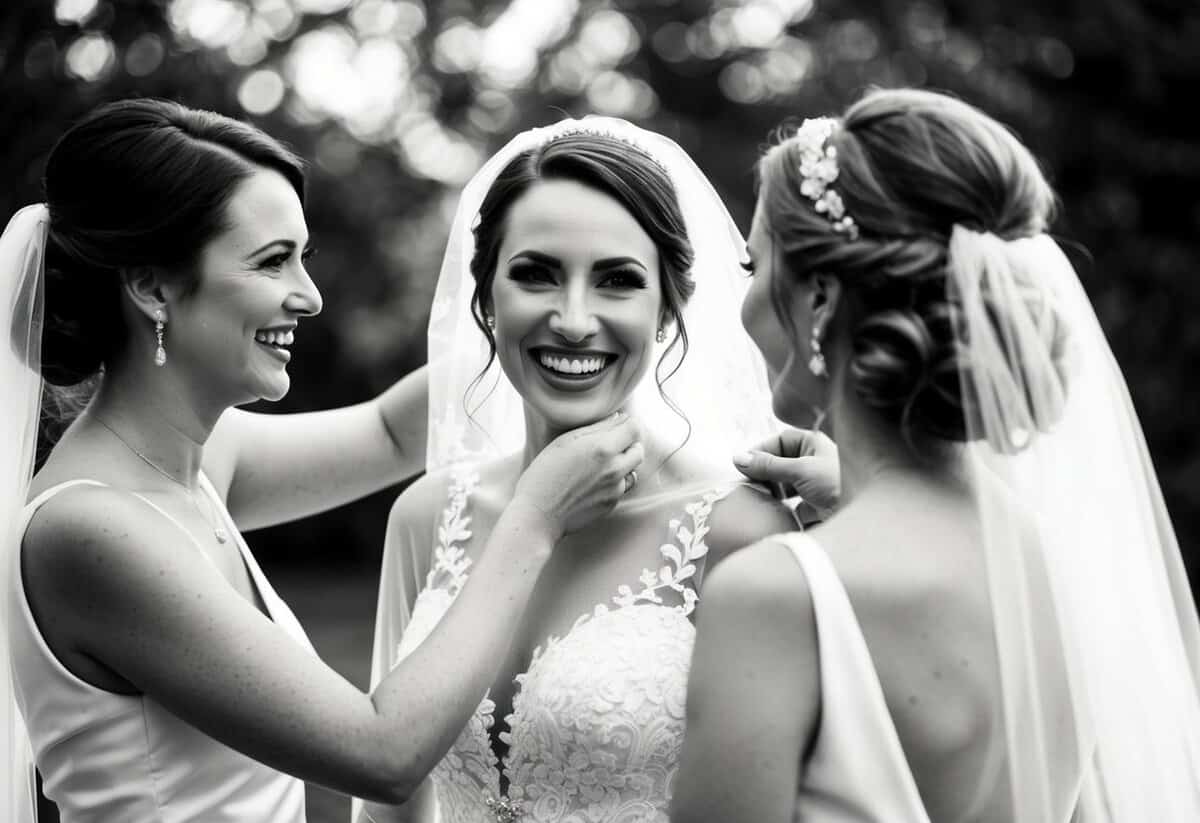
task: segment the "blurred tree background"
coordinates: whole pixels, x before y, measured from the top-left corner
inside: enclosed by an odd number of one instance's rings
[[[1042,161],[1064,204],[1055,232],[1073,242],[1071,252],[1130,385],[1195,585],[1200,577],[1200,421],[1190,413],[1200,407],[1200,197],[1200,126],[1182,113],[1189,88],[1200,74],[1200,6],[1184,0],[741,0],[156,0],[5,0],[0,27],[0,219],[41,198],[40,179],[46,154],[63,128],[96,103],[130,95],[165,96],[255,122],[312,162],[307,216],[318,254],[310,268],[325,297],[325,313],[298,334],[289,397],[264,411],[310,410],[361,401],[424,362],[428,311],[457,190],[492,151],[521,129],[591,112],[622,116],[675,138],[710,175],[744,230],[753,205],[753,162],[771,130],[785,120],[840,110],[867,86],[916,85],[954,92],[1011,125]],[[253,544],[329,660],[362,685],[366,678],[377,567],[392,490],[320,517],[250,535]],[[344,819],[344,801],[314,789],[309,813],[313,821]]]

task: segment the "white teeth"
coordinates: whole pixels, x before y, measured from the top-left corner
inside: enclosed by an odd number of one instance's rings
[[[565,374],[589,374],[597,372],[603,369],[607,362],[606,358],[601,357],[581,358],[575,358],[557,357],[544,352],[539,357],[541,364],[547,368]]]
[[[271,330],[255,332],[255,341],[268,345],[277,346],[289,346],[293,344],[294,340],[294,335],[293,331],[289,330],[285,332]]]

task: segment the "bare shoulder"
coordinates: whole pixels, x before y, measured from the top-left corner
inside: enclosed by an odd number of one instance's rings
[[[438,517],[449,501],[451,486],[460,470],[452,465],[423,475],[408,485],[393,503],[389,517],[389,526],[402,524],[412,527],[423,523],[432,524]]]
[[[731,554],[706,577],[702,592],[704,605],[701,616],[715,611],[730,615],[742,615],[751,623],[760,620],[781,620],[785,624],[802,627],[812,624],[812,600],[808,582],[789,547],[779,540],[766,538]]]
[[[709,550],[709,567],[711,568],[734,552],[772,535],[795,531],[801,529],[792,512],[786,505],[772,497],[764,488],[750,484],[740,483],[714,505],[708,521],[709,533],[706,539]]]
[[[162,534],[159,514],[129,493],[111,486],[86,484],[60,492],[41,506],[31,519],[23,540],[22,563],[27,572],[45,569],[49,572],[116,574],[128,563],[137,563],[138,556],[154,552],[154,546],[162,542],[151,537]]]
[[[198,551],[187,551],[189,539],[183,532],[164,527],[162,515],[129,493],[109,486],[83,486],[62,491],[36,511],[22,542],[21,567],[27,598],[42,631],[55,649],[80,650],[106,662],[118,644],[128,642],[135,628],[160,626],[164,615],[178,611],[180,604],[190,601],[187,594],[220,578]]]

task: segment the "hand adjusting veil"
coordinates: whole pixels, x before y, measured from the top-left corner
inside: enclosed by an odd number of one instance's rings
[[[522,400],[494,362],[472,392],[470,388],[487,363],[487,343],[471,319],[470,300],[475,285],[469,267],[474,251],[473,227],[484,197],[501,170],[517,155],[570,133],[587,132],[611,136],[641,148],[665,168],[676,190],[695,260],[691,273],[697,289],[682,313],[689,332],[689,353],[665,385],[665,391],[687,416],[692,428],[690,443],[705,447],[723,463],[734,453],[773,434],[778,426],[771,413],[770,392],[764,362],[741,326],[738,311],[748,284],[739,263],[745,258],[745,243],[707,178],[674,141],[616,118],[589,117],[522,132],[493,156],[465,186],[455,215],[434,298],[429,327],[429,425],[427,467],[430,471],[466,457],[482,461],[519,451],[525,440]],[[661,432],[674,446],[682,443],[688,427],[660,398],[652,365],[632,397],[643,430]],[[667,356],[661,373],[667,374],[679,363],[682,351],[678,345]]]
[[[18,561],[21,536],[16,529],[26,500],[34,466],[41,393],[40,359],[44,254],[49,215],[44,203],[25,207],[11,219],[0,238],[0,305],[10,320],[8,341],[0,348],[0,434],[0,564],[0,698],[0,744],[4,760],[0,768],[0,813],[7,822],[20,823],[35,820],[33,763],[30,744],[15,702],[9,636],[11,621],[19,619],[14,594],[20,583]]]
[[[1069,261],[1048,234],[1011,241],[958,226],[949,243],[949,295],[960,310],[956,332],[962,354],[960,368],[970,444],[967,449],[978,493],[1002,682],[1003,722],[1014,821],[1068,823],[1077,805],[1083,823],[1179,822],[1200,820],[1200,627],[1175,537],[1127,389],[1090,304]],[[1066,718],[1057,707],[1071,706]]]

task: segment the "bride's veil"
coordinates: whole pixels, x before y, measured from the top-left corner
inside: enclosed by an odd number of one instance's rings
[[[951,304],[959,307],[956,326],[972,466],[982,522],[1001,676],[1002,718],[1014,821],[1131,823],[1200,821],[1200,628],[1174,534],[1128,392],[1090,304],[1069,261],[1049,235],[1010,240],[956,226],[949,246]]]
[[[429,427],[426,467],[431,472],[456,464],[485,462],[520,451],[525,439],[523,402],[495,361],[489,366],[487,342],[473,320],[470,303],[475,283],[470,271],[475,239],[472,231],[485,196],[502,169],[521,153],[547,144],[558,137],[580,132],[611,136],[647,153],[667,171],[677,195],[695,258],[691,274],[697,288],[682,313],[689,333],[689,351],[681,363],[681,346],[670,347],[673,330],[652,355],[654,362],[632,396],[640,426],[673,447],[685,443],[704,450],[713,462],[727,466],[733,454],[776,433],[779,425],[771,411],[771,394],[764,361],[741,325],[738,311],[749,282],[740,264],[745,258],[745,242],[709,181],[677,143],[616,118],[590,117],[523,131],[486,162],[463,189],[453,221],[432,308],[428,333]],[[370,682],[377,684],[397,658],[401,635],[412,616],[411,605],[426,582],[435,535],[405,522],[390,529],[383,557]],[[659,393],[655,365],[664,350],[664,392],[687,419],[675,412]],[[468,519],[436,522],[432,530],[477,529],[478,524]],[[355,801],[352,819],[357,819],[362,804]]]
[[[740,264],[745,258],[745,242],[709,181],[682,149],[670,139],[617,118],[589,117],[579,120],[570,119],[518,134],[485,164],[464,188],[454,217],[434,299],[429,326],[429,431],[427,466],[431,470],[463,458],[486,459],[514,453],[524,442],[524,420],[520,398],[494,361],[485,373],[489,350],[471,315],[470,301],[474,286],[469,266],[474,250],[473,226],[484,198],[500,171],[519,154],[550,142],[558,136],[579,132],[610,136],[644,150],[665,168],[675,188],[695,258],[691,274],[697,289],[683,312],[689,335],[689,351],[684,359],[679,344],[668,351],[661,372],[666,377],[665,392],[687,417],[687,423],[660,398],[653,365],[633,395],[641,426],[657,431],[665,440],[682,443],[690,428],[690,444],[703,446],[725,463],[730,455],[770,436],[779,426],[771,413],[770,390],[763,359],[742,327],[738,314],[748,283]],[[670,347],[671,331],[661,349]]]
[[[0,308],[10,320],[8,340],[0,348],[0,383],[5,395],[0,401],[0,600],[0,707],[0,744],[4,760],[0,767],[0,810],[4,820],[19,823],[35,819],[33,766],[29,740],[15,701],[9,633],[11,622],[21,618],[15,594],[20,583],[18,573],[20,535],[17,530],[34,468],[41,395],[40,361],[44,251],[49,220],[45,204],[37,204],[18,211],[0,236]]]

